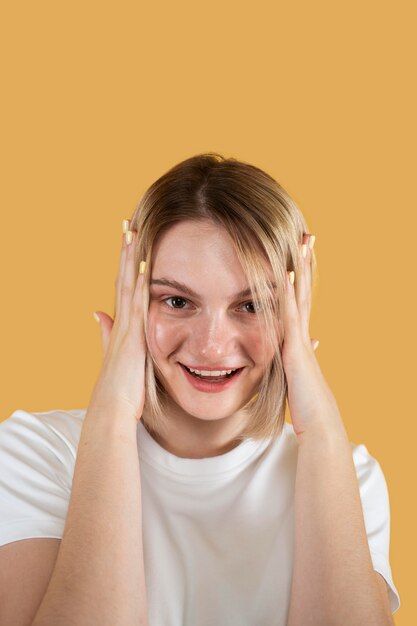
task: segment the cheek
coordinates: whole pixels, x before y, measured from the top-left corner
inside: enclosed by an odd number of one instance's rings
[[[264,328],[258,326],[256,330],[247,334],[246,345],[250,346],[250,353],[254,361],[258,363],[263,363],[265,358],[268,362],[271,361],[274,355],[274,348]],[[279,337],[279,329],[277,323],[275,330],[276,334],[276,338]]]
[[[261,333],[257,332],[254,332],[245,334],[245,342],[249,348],[252,354],[257,362],[262,355],[263,346]]]
[[[174,351],[179,342],[180,329],[178,324],[173,324],[172,321],[167,321],[164,317],[153,311],[151,306],[148,315],[148,335],[149,349],[155,357],[162,357],[167,355]]]
[[[240,345],[242,351],[248,356],[255,366],[259,366],[263,363],[265,352],[268,348],[268,342],[263,343],[263,333],[258,325],[247,325],[244,329],[243,327],[236,336],[237,341],[237,345]]]

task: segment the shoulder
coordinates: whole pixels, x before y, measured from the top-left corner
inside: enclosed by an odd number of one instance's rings
[[[33,412],[17,409],[5,420],[0,423],[0,545],[35,537],[61,538],[63,531],[71,490],[77,449],[83,420],[83,411],[56,410],[41,412]]]
[[[359,484],[360,487],[368,489],[372,488],[373,490],[387,492],[387,487],[385,477],[380,463],[369,451],[365,444],[357,444],[351,443],[353,460]]]
[[[387,487],[383,471],[379,462],[369,451],[366,445],[362,443],[358,444],[350,442],[352,453],[352,457],[360,489],[362,496],[369,493],[386,497],[387,494]],[[290,462],[293,468],[296,469],[299,447],[299,443],[291,423],[285,421],[282,431],[274,446],[275,452],[280,458]]]
[[[352,455],[355,467],[358,477],[363,478],[378,474],[382,472],[381,467],[377,459],[373,457],[364,443],[358,444],[349,442],[352,450]],[[294,456],[298,456],[299,443],[293,427],[291,423],[285,421],[281,432],[275,443],[276,446],[280,446],[282,449]]]
[[[4,455],[8,452],[25,453],[34,452],[38,449],[54,451],[59,457],[63,456],[63,461],[73,458],[75,459],[83,421],[86,410],[82,409],[68,410],[57,409],[41,412],[32,412],[21,409],[17,409],[7,418],[0,423],[0,453]]]

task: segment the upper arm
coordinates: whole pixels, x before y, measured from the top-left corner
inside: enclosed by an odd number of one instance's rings
[[[390,624],[394,625],[388,593],[387,584],[383,576],[379,572],[375,571],[376,578],[382,599],[384,609],[387,616],[390,620]]]
[[[393,624],[392,614],[400,607],[400,597],[393,580],[390,563],[390,523],[391,517],[388,486],[382,468],[378,461],[370,455],[366,447],[362,444],[353,448],[353,455],[358,481],[364,520],[371,560],[376,576],[377,585],[388,621]]]
[[[0,547],[0,624],[12,624],[16,626],[29,626],[32,622],[45,593],[51,577],[58,553],[61,539],[52,538],[32,538],[12,542]]]

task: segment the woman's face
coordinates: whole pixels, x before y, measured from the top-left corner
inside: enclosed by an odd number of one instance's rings
[[[257,390],[264,372],[260,321],[253,307],[250,294],[238,295],[249,287],[229,234],[222,228],[207,221],[184,221],[176,224],[163,234],[155,246],[151,273],[148,324],[149,347],[160,370],[159,378],[171,398],[180,409],[190,415],[205,420],[214,420],[230,416],[247,404]],[[210,378],[208,382],[189,373],[184,366],[199,370],[212,371],[241,370],[231,376]],[[269,365],[274,355],[272,351],[266,355]]]

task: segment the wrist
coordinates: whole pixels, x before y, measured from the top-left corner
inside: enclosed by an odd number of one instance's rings
[[[336,414],[326,419],[321,418],[317,420],[298,435],[298,439],[299,445],[306,445],[306,443],[313,441],[316,445],[325,446],[329,448],[337,448],[344,445],[350,446],[350,444],[347,432],[340,414]]]
[[[132,407],[122,403],[118,403],[102,405],[95,403],[90,404],[87,409],[84,421],[91,424],[97,424],[98,428],[102,426],[110,431],[117,431],[129,433],[137,431],[137,420]]]

